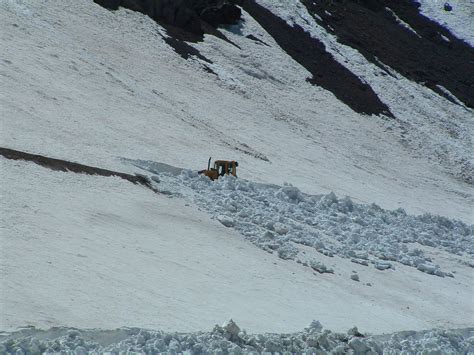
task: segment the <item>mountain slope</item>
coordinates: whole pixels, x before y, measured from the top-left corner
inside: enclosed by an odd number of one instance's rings
[[[26,162],[2,159],[1,268],[1,330],[9,330],[29,324],[42,328],[54,326],[110,328],[128,326],[188,331],[202,330],[231,317],[250,331],[297,331],[317,318],[328,328],[344,331],[356,324],[364,331],[385,332],[413,329],[470,327],[473,323],[472,289],[473,211],[472,156],[473,112],[466,97],[441,85],[437,89],[402,72],[346,43],[330,22],[331,15],[310,11],[301,1],[242,1],[242,21],[186,42],[182,32],[129,9],[110,11],[89,0],[0,0],[1,42],[0,76],[2,130],[0,146],[126,173],[145,173],[153,177],[160,194],[115,178],[50,171]],[[231,190],[232,180],[212,184],[197,177],[197,170],[205,167],[208,157],[238,160],[240,184],[258,189],[247,193]],[[274,217],[292,226],[275,242],[262,251],[251,237],[268,239]],[[281,244],[298,248],[299,255],[334,269],[334,274],[319,273],[323,268],[305,266],[279,252]],[[395,7],[382,12],[394,32],[417,30]],[[403,264],[404,256],[439,265],[445,277],[439,277]],[[350,261],[343,248],[362,240],[360,247],[370,255],[370,266]],[[305,196],[302,200],[278,203],[278,191],[286,188]],[[247,202],[254,212],[249,216],[238,215],[231,194],[242,211]],[[365,93],[369,93],[379,109],[363,108]],[[338,210],[339,204],[361,203],[356,212]],[[317,247],[317,236],[323,237],[335,256]],[[383,271],[376,267],[383,257],[393,266]],[[386,257],[373,245],[379,243],[390,252]],[[304,53],[305,45],[317,52],[311,62],[312,52]],[[362,94],[351,96],[351,90],[358,86]],[[301,243],[303,232],[308,234],[309,244]],[[334,200],[327,207],[319,206],[325,199]],[[168,171],[149,169],[170,165]],[[235,216],[233,227],[224,219]],[[350,279],[355,270],[361,281]],[[169,174],[184,169],[183,175]]]
[[[63,3],[62,7],[51,7],[49,3],[4,1],[2,14],[6,31],[2,32],[4,43],[2,114],[4,118],[3,146],[104,167],[123,169],[116,157],[155,160],[195,169],[202,168],[208,156],[236,158],[242,162],[241,176],[274,183],[290,182],[309,192],[335,192],[348,195],[359,201],[376,203],[389,208],[403,207],[413,213],[430,212],[471,220],[472,187],[453,178],[448,174],[469,174],[470,133],[472,129],[471,112],[401,77],[386,76],[381,80],[369,72],[379,71],[351,49],[334,42],[318,25],[312,29],[336,58],[344,56],[350,68],[380,94],[398,118],[394,121],[359,115],[335,98],[330,92],[306,82],[309,73],[289,57],[253,19],[244,13],[245,22],[240,29],[230,28],[225,34],[242,49],[209,35],[204,42],[195,45],[213,64],[206,63],[218,76],[204,71],[199,59],[182,60],[161,38],[166,32],[146,16],[126,10],[110,12],[88,1]],[[263,40],[269,47],[245,37],[251,34]],[[301,5],[296,11],[306,11]]]

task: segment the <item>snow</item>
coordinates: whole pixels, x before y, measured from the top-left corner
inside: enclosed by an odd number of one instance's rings
[[[335,333],[323,328],[319,321],[314,321],[301,332],[289,334],[248,334],[245,330],[241,331],[237,325],[231,320],[222,326],[216,325],[210,332],[188,333],[169,333],[144,329],[128,328],[111,331],[83,330],[61,328],[46,332],[28,328],[0,338],[0,350],[12,353],[33,353],[41,351],[45,354],[93,354],[108,353],[117,354],[126,352],[139,353],[183,353],[187,352],[208,354],[223,353],[241,354],[246,353],[264,353],[287,352],[295,353],[368,354],[442,354],[451,355],[471,353],[474,349],[474,328],[449,331],[436,330],[420,332],[402,332],[383,337],[360,334],[356,328],[349,329],[348,333]]]
[[[49,2],[1,0],[3,49],[1,107],[3,117],[14,117],[3,122],[2,145],[12,148],[116,170],[127,169],[120,162],[120,157],[158,161],[193,169],[204,169],[208,156],[236,159],[241,163],[241,176],[262,182],[281,184],[286,181],[312,194],[335,192],[339,195],[349,195],[356,202],[375,203],[385,208],[395,209],[401,207],[411,213],[433,213],[472,222],[472,186],[460,183],[450,175],[470,174],[472,113],[403,78],[377,77],[380,69],[367,63],[361,55],[339,43],[315,23],[303,7],[294,19],[303,16],[311,26],[301,20],[301,24],[324,42],[331,53],[371,85],[399,118],[397,122],[358,115],[341,103],[331,93],[306,83],[308,73],[282,51],[268,34],[244,13],[245,23],[240,27],[241,34],[224,31],[242,50],[211,36],[195,46],[214,63],[211,67],[220,77],[206,74],[198,60],[185,61],[160,39],[162,28],[143,15],[125,10],[110,12],[88,1],[66,1],[55,7]],[[268,47],[245,38],[250,32],[267,43]],[[293,4],[284,2],[279,7],[292,14]]]
[[[316,318],[332,331],[341,332],[356,324],[362,332],[387,333],[410,329],[463,328],[474,325],[472,316],[473,188],[464,179],[472,174],[472,110],[448,101],[399,75],[380,77],[380,70],[318,26],[299,2],[258,0],[323,41],[330,53],[370,85],[397,116],[397,120],[357,115],[324,89],[306,83],[308,73],[282,51],[275,42],[246,12],[241,25],[222,30],[240,49],[210,35],[194,46],[210,59],[217,76],[206,73],[198,59],[185,61],[161,40],[165,30],[144,15],[125,10],[109,12],[87,0],[0,0],[1,42],[0,78],[1,146],[130,173],[146,170],[161,192],[157,194],[119,179],[50,171],[27,162],[1,160],[0,267],[2,271],[0,330],[9,331],[29,325],[42,329],[53,327],[100,328],[138,327],[142,329],[109,331],[109,336],[121,338],[100,348],[80,339],[78,333],[47,333],[63,351],[73,345],[77,351],[157,347],[166,336],[168,350],[183,347],[180,335],[145,330],[197,332],[229,319],[250,332],[296,332]],[[394,353],[420,348],[449,353],[472,347],[472,334],[438,330],[399,334],[378,343]],[[210,157],[239,160],[239,179],[225,178],[215,183],[196,175]],[[318,339],[327,340],[342,353],[351,347],[373,346],[368,342],[341,342],[338,335],[313,327]],[[278,347],[279,336],[253,337],[259,347]],[[210,336],[229,342],[219,327],[216,333],[200,333],[205,344],[223,349],[223,344],[206,344]],[[25,349],[38,349],[44,340],[22,339]],[[447,17],[460,16],[461,0]],[[251,33],[269,46],[244,38]],[[431,8],[427,1],[422,4],[425,14]],[[361,282],[350,279],[355,270]],[[298,342],[307,333],[296,333]]]
[[[425,16],[439,23],[448,29],[457,37],[465,41],[474,47],[474,2],[471,0],[451,0],[447,1],[443,0],[417,0],[421,5],[421,13]],[[453,7],[452,11],[444,11],[444,3],[448,3]]]
[[[359,275],[356,273],[355,273],[351,275],[350,278],[355,281],[360,281]]]
[[[0,304],[2,311],[0,329],[10,331],[22,326],[31,325],[41,329],[57,326],[109,329],[127,326],[170,331],[201,331],[230,318],[249,332],[288,332],[300,330],[313,319],[318,319],[332,331],[342,331],[355,324],[364,332],[390,332],[409,329],[420,330],[435,327],[459,328],[471,326],[474,321],[465,315],[472,314],[472,269],[441,248],[425,247],[424,255],[433,258],[442,269],[455,273],[455,278],[441,278],[421,272],[413,267],[400,264],[393,270],[382,271],[354,263],[337,255],[330,257],[309,246],[297,245],[300,259],[314,260],[334,270],[332,274],[315,272],[312,268],[257,248],[240,234],[236,227],[226,227],[212,217],[199,202],[189,199],[189,187],[181,197],[174,192],[182,187],[176,183],[170,194],[155,194],[145,188],[114,177],[101,177],[51,171],[28,162],[11,161],[1,158],[1,226],[9,233],[0,233],[2,281]],[[164,189],[172,174],[168,173],[157,186]],[[350,280],[351,271],[357,271],[363,283]],[[230,212],[216,203],[215,212],[226,215]],[[215,184],[217,189],[225,187],[231,180],[225,180]],[[264,194],[269,191],[268,185],[260,185]],[[202,191],[203,196],[211,192],[207,189]]]
[[[298,253],[293,243],[312,247],[326,255],[369,260],[379,271],[394,267],[387,260],[396,261],[405,265],[412,266],[423,272],[444,277],[445,273],[420,249],[406,246],[410,243],[431,246],[447,251],[451,254],[469,259],[474,257],[474,226],[467,225],[462,222],[432,215],[410,216],[403,210],[387,211],[374,204],[368,205],[356,204],[349,197],[339,198],[332,192],[326,195],[309,195],[302,192],[296,187],[287,185],[281,186],[258,184],[231,176],[225,176],[215,182],[191,170],[183,171],[179,175],[160,172],[163,165],[151,162],[133,161],[133,165],[158,175],[161,184],[156,187],[187,198],[205,210],[227,227],[233,227],[250,241],[261,248],[270,252],[276,251],[286,259],[296,259]],[[328,272],[325,266],[316,263],[310,267],[320,272]]]
[[[421,38],[421,36],[407,23],[398,17],[396,13],[391,9],[387,7],[385,7],[385,10],[388,12],[395,18],[396,22],[414,34],[418,37]]]
[[[217,218],[224,226],[229,227],[233,227],[235,223],[234,222],[233,218],[223,215],[218,215]]]

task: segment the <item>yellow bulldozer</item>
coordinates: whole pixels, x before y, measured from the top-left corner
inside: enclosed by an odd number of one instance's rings
[[[208,168],[204,170],[199,171],[198,174],[202,174],[208,177],[212,180],[217,180],[221,176],[227,175],[231,175],[237,177],[236,170],[238,166],[238,161],[215,160],[212,169],[211,166],[211,156],[208,162]]]

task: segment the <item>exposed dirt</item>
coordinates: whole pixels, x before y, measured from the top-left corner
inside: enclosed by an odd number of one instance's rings
[[[339,42],[352,47],[364,55],[366,59],[375,64],[380,65],[379,61],[392,68],[409,79],[425,85],[450,101],[454,101],[436,85],[440,85],[447,89],[468,107],[474,108],[474,49],[463,41],[457,38],[439,24],[421,15],[416,2],[409,0],[352,0],[324,1],[301,0],[311,14],[319,16],[314,16],[315,20],[329,32],[336,35]],[[410,26],[416,33],[399,24],[395,15]]]
[[[252,0],[235,0],[234,2],[242,7],[247,12],[273,37],[280,47],[288,53],[292,58],[309,71],[313,76],[307,80],[312,84],[320,86],[330,91],[340,100],[357,112],[370,115],[382,114],[393,117],[389,109],[379,98],[370,86],[362,81],[353,73],[334,59],[331,54],[326,51],[324,44],[310,35],[297,25],[292,27],[287,22]]]
[[[91,175],[106,176],[104,177],[116,176],[135,184],[142,185],[157,193],[159,191],[154,188],[146,177],[139,175],[133,175],[99,168],[72,162],[64,160],[51,158],[39,155],[24,152],[7,148],[0,147],[0,155],[8,159],[30,161],[47,168],[57,171],[80,173]]]

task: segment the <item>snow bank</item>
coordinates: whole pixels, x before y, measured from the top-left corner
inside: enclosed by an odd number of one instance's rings
[[[159,188],[190,199],[227,227],[233,227],[255,245],[271,253],[277,252],[282,259],[290,259],[306,263],[319,272],[332,272],[316,260],[304,260],[297,247],[302,245],[312,247],[324,255],[329,256],[337,255],[362,265],[372,264],[379,270],[394,269],[393,262],[397,262],[440,277],[453,275],[441,270],[439,266],[419,248],[413,247],[413,243],[447,251],[452,254],[474,256],[474,226],[455,220],[428,214],[417,216],[408,215],[403,209],[385,210],[374,204],[370,205],[354,203],[349,197],[339,198],[333,193],[325,195],[311,195],[303,193],[296,187],[286,184],[282,186],[259,184],[246,180],[226,176],[214,182],[194,171],[183,171],[180,175],[164,173],[150,168],[150,164],[143,164],[143,168],[158,174],[161,181]]]
[[[145,354],[161,352],[172,354],[186,352],[204,354],[237,354],[253,352],[327,353],[338,354],[354,353],[359,354],[450,354],[471,353],[474,349],[474,329],[454,330],[436,330],[417,332],[406,332],[396,333],[390,336],[364,336],[354,327],[346,333],[335,333],[329,330],[324,330],[319,322],[315,321],[301,332],[290,334],[248,334],[231,320],[222,326],[216,325],[211,332],[183,333],[169,333],[138,328],[109,331],[90,330],[80,331],[76,329],[58,328],[44,332],[31,329],[10,334],[0,342],[0,352],[10,354],[36,353],[53,354],[99,354],[103,353],[114,354],[124,353]]]

